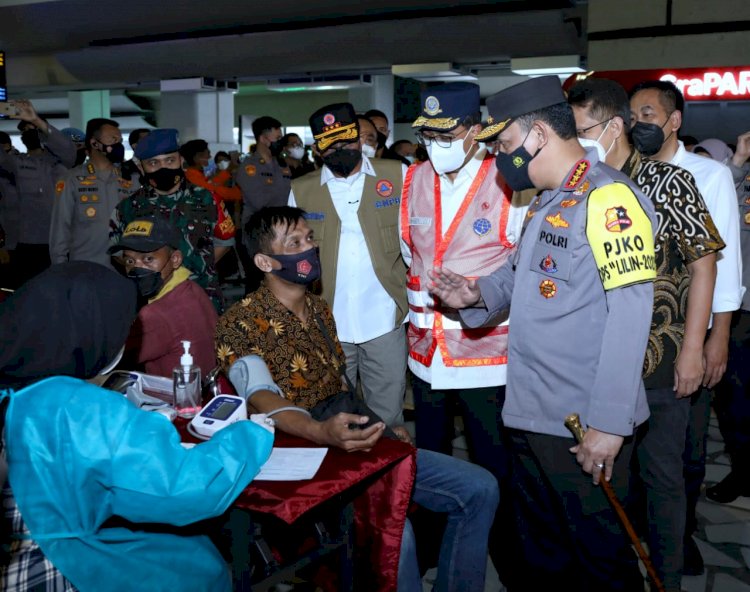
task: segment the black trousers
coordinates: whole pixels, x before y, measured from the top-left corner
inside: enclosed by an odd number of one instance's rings
[[[593,485],[591,475],[585,474],[569,449],[575,443],[574,439],[515,430],[510,430],[510,442],[513,465],[514,503],[527,567],[525,590],[575,589],[579,592],[632,591],[643,590],[643,580],[638,569],[637,557],[615,513],[601,488]],[[633,450],[633,437],[627,438],[615,463],[612,483],[621,500],[625,499],[628,487],[630,461]]]

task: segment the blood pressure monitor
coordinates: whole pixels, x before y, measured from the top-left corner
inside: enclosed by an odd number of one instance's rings
[[[236,396],[223,394],[215,397],[191,420],[190,426],[200,435],[209,438],[222,429],[238,421],[247,419],[247,415],[246,402],[244,398]]]

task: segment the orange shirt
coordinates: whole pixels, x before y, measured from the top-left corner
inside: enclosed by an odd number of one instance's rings
[[[185,174],[188,181],[197,186],[203,187],[219,196],[222,200],[229,201],[239,201],[243,198],[239,186],[228,187],[224,184],[232,177],[230,171],[219,171],[212,179],[208,179],[203,172],[197,169],[191,167],[186,169]]]

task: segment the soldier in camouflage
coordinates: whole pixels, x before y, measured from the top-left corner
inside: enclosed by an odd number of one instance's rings
[[[217,225],[217,209],[210,191],[189,184],[185,179],[182,159],[178,153],[179,145],[176,129],[156,129],[138,143],[135,156],[140,160],[144,168],[144,187],[117,205],[110,220],[110,243],[116,244],[127,224],[137,218],[156,214],[166,218],[178,228],[182,236],[180,248],[184,256],[184,265],[192,272],[191,279],[205,289],[219,313],[223,312],[223,302],[215,262],[233,245],[234,239],[218,239],[213,236],[219,232]]]

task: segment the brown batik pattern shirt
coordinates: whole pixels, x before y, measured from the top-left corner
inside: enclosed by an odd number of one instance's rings
[[[342,390],[342,375],[345,359],[341,346],[336,337],[336,326],[329,307],[320,297],[310,294],[306,297],[310,312],[308,322],[304,323],[281,303],[266,286],[262,287],[231,307],[220,319],[217,327],[216,342],[218,359],[225,373],[238,358],[253,354],[260,356],[266,363],[275,382],[289,401],[308,409]],[[334,354],[316,320],[316,316],[322,321],[335,348]]]

